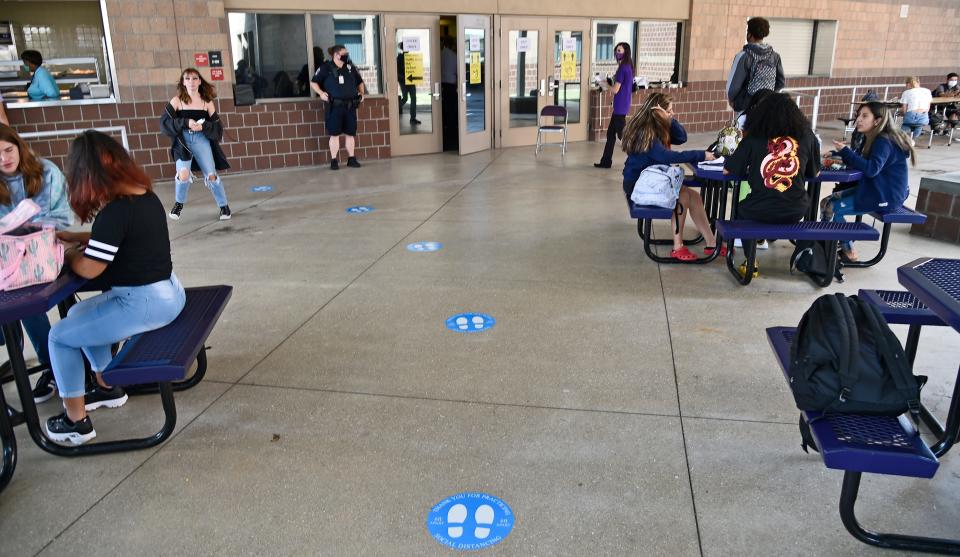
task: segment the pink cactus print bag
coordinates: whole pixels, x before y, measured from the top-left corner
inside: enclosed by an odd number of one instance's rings
[[[27,224],[31,218],[40,212],[40,207],[30,199],[25,199],[11,212],[0,220],[0,290],[8,291],[53,281],[57,278],[63,264],[64,251],[63,246],[57,238],[55,229],[50,226],[39,227]]]

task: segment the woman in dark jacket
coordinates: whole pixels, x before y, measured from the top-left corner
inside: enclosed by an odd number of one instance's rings
[[[856,129],[866,137],[861,156],[841,142],[834,141],[835,149],[834,154],[839,154],[847,166],[861,171],[863,176],[856,187],[833,194],[822,202],[823,220],[843,222],[846,215],[858,215],[870,212],[885,212],[892,211],[902,206],[909,194],[907,159],[916,165],[916,154],[909,138],[895,123],[892,111],[879,101],[861,104],[857,112]],[[858,260],[850,242],[843,245],[843,256],[852,262]]]
[[[171,219],[179,221],[191,181],[191,170],[203,171],[205,185],[209,188],[220,210],[219,220],[229,220],[231,215],[222,181],[218,172],[230,167],[219,144],[223,135],[222,123],[213,103],[216,93],[214,87],[201,76],[198,70],[189,67],[183,71],[177,85],[178,93],[167,105],[161,119],[161,131],[172,139],[171,154],[176,162],[175,203],[169,214]]]

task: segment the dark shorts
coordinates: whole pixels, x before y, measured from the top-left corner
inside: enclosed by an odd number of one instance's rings
[[[327,113],[325,122],[328,135],[333,136],[344,134],[351,136],[355,136],[357,132],[357,112],[355,108],[351,108],[343,105],[334,105],[329,108]]]

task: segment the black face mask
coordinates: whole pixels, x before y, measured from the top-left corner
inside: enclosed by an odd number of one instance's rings
[[[344,54],[342,55],[341,55],[340,59],[343,64],[348,64],[350,61],[349,54]]]

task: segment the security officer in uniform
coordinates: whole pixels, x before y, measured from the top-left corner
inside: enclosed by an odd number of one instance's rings
[[[330,135],[329,146],[331,154],[331,170],[339,170],[338,154],[340,144],[339,135],[346,134],[345,145],[348,155],[347,167],[361,167],[354,154],[355,140],[357,129],[357,109],[366,92],[362,77],[354,64],[350,61],[347,49],[342,45],[336,45],[328,49],[331,59],[317,70],[311,82],[311,88],[327,103],[326,128]]]

